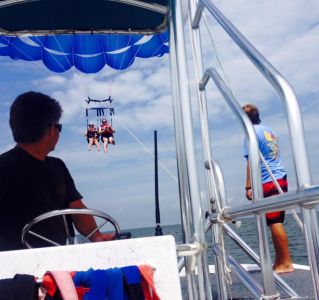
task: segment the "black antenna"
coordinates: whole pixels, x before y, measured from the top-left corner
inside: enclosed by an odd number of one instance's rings
[[[154,134],[154,154],[155,174],[155,213],[156,221],[155,236],[162,236],[163,234],[162,229],[160,225],[161,221],[160,220],[160,215],[159,200],[158,181],[158,162],[157,143],[157,132],[155,129]]]

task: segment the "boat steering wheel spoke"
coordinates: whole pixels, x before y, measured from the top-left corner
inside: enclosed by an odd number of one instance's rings
[[[62,216],[66,234],[67,238],[67,244],[76,244],[76,240],[70,231],[69,225],[67,221],[67,215],[89,215],[103,220],[103,222],[97,226],[94,230],[85,236],[86,241],[97,231],[107,224],[110,223],[113,228],[115,236],[116,237],[120,235],[120,229],[119,225],[116,220],[109,215],[103,212],[97,210],[91,209],[64,209],[62,210],[56,210],[45,213],[38,216],[28,223],[24,227],[22,231],[22,242],[29,248],[33,248],[32,244],[27,238],[28,235],[30,235],[48,243],[48,245],[61,246],[60,244],[50,239],[31,230],[36,224],[41,224],[42,221],[47,220],[51,218],[58,217]]]

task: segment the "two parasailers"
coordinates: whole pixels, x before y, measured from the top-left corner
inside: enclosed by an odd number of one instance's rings
[[[87,132],[85,134],[86,138],[87,136],[88,146],[88,150],[91,151],[94,144],[97,148],[97,151],[100,151],[100,147],[99,143],[100,137],[103,144],[103,148],[105,153],[108,152],[108,144],[112,144],[115,145],[115,141],[114,137],[115,129],[108,123],[107,119],[103,119],[99,128],[97,129],[94,125],[94,123],[92,123],[88,124]]]

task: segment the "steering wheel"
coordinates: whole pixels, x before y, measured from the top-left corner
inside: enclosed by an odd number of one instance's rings
[[[85,215],[90,215],[94,217],[97,217],[103,220],[103,222],[84,238],[88,239],[97,231],[106,224],[109,223],[113,226],[115,233],[115,237],[120,236],[120,228],[118,223],[109,215],[100,211],[92,209],[63,209],[61,210],[54,210],[40,215],[36,217],[31,221],[25,225],[22,231],[22,242],[29,248],[33,248],[31,244],[28,241],[26,236],[31,235],[36,237],[45,241],[49,244],[56,246],[61,246],[61,245],[43,236],[36,233],[31,230],[33,226],[47,219],[55,217],[62,216],[65,227],[65,231],[67,236],[67,244],[76,244],[76,239],[72,236],[70,232],[69,227],[66,216],[69,215],[76,215],[80,214]]]

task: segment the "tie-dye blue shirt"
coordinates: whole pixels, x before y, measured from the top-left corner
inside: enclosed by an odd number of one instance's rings
[[[258,124],[259,125],[254,125],[254,127],[259,145],[259,149],[268,165],[274,176],[277,180],[282,178],[287,174],[281,162],[279,150],[278,139],[276,135],[272,129],[266,126]],[[262,183],[270,182],[272,180],[266,169],[265,165],[261,162]],[[244,156],[248,159],[248,143],[245,137],[244,146]]]

